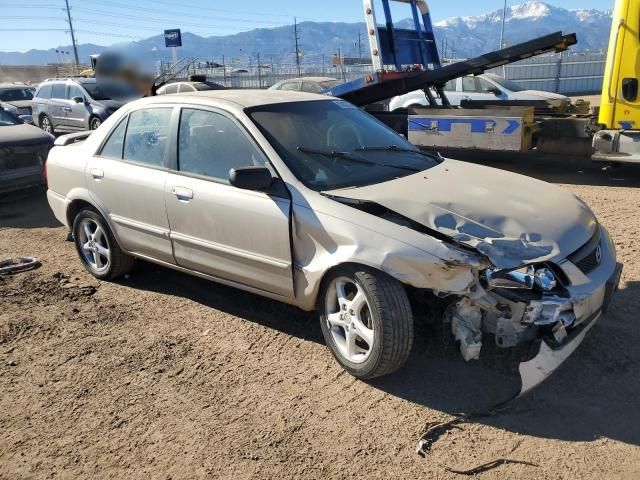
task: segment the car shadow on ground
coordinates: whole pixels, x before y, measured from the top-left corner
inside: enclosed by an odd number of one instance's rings
[[[640,282],[631,282],[619,291],[610,310],[598,323],[573,356],[548,380],[526,395],[510,402],[497,415],[483,416],[494,406],[511,399],[519,392],[521,384],[517,371],[503,368],[511,359],[492,354],[478,362],[464,362],[445,326],[436,320],[425,321],[426,316],[418,318],[414,348],[406,366],[394,374],[368,382],[372,387],[417,404],[451,414],[464,413],[478,413],[482,416],[471,420],[522,434],[573,441],[590,441],[602,436],[640,445],[640,376],[636,375],[640,367],[640,333],[633,313],[640,311]],[[316,313],[308,313],[287,305],[139,260],[130,278],[120,282],[128,287],[183,297],[206,306],[286,334],[317,343],[324,343]]]
[[[5,194],[0,196],[0,228],[51,228],[60,227],[61,225],[55,218],[48,204],[45,192],[42,188],[36,188],[23,191]]]

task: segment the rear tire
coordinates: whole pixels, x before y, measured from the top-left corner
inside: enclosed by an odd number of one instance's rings
[[[100,280],[111,280],[123,276],[133,268],[134,258],[122,252],[107,223],[98,212],[90,208],[84,208],[76,216],[73,223],[73,230],[74,242],[81,261],[86,270]]]
[[[413,317],[408,297],[402,284],[393,278],[382,272],[360,266],[348,266],[334,271],[323,283],[319,303],[321,328],[327,345],[333,356],[349,374],[357,378],[365,380],[389,374],[400,368],[406,361],[412,349],[414,330]]]
[[[51,134],[55,134],[54,128],[52,123],[48,116],[45,114],[41,116],[39,123],[40,128],[46,132]]]

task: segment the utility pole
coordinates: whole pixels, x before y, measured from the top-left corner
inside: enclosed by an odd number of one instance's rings
[[[261,90],[262,86],[261,65],[260,60],[260,54],[261,53],[257,52],[257,56],[258,72],[259,87]]]
[[[70,9],[68,0],[65,0],[67,16],[70,29],[70,31],[72,42],[74,52],[75,62],[76,65],[79,65],[79,61],[76,42],[73,26],[71,17],[70,13]]]
[[[298,77],[300,77],[301,73],[300,61],[299,42],[298,32],[297,27],[297,19],[298,18],[294,17],[294,25],[295,47],[295,52],[297,69],[298,73]]]
[[[503,10],[502,21],[500,37],[500,44],[499,49],[503,49],[504,47],[504,36],[506,17],[507,0],[504,0],[504,5]],[[506,77],[506,67],[504,64],[502,67],[503,77]]]
[[[361,58],[362,60],[362,56],[361,37],[361,31],[358,31],[358,56],[359,62]]]

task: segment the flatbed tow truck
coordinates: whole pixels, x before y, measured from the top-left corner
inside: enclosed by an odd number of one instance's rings
[[[580,101],[570,105],[552,101],[516,102],[463,101],[461,107],[451,107],[443,87],[447,81],[463,76],[480,74],[497,67],[542,54],[565,51],[578,42],[576,35],[557,32],[471,59],[442,66],[438,52],[427,2],[420,0],[381,0],[385,18],[383,27],[377,21],[373,0],[363,0],[364,11],[374,72],[362,78],[336,86],[326,92],[364,108],[408,138],[414,144],[423,148],[524,152],[535,149],[538,153],[590,156],[592,160],[611,164],[640,163],[640,104],[638,80],[640,73],[635,61],[640,50],[640,40],[636,28],[640,23],[640,0],[617,0],[613,15],[613,23],[600,108],[591,109],[588,103]],[[410,108],[406,111],[385,112],[385,100],[416,90],[423,90],[428,106]],[[415,29],[399,29],[394,26],[391,14],[390,1],[409,4]]]

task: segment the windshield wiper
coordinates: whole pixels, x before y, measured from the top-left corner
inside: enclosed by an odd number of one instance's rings
[[[303,153],[315,154],[320,155],[325,157],[342,159],[373,166],[381,166],[417,172],[424,170],[422,169],[405,165],[399,165],[379,163],[375,162],[351,155],[347,152],[331,150],[322,150],[309,148],[298,145],[297,150]]]
[[[355,150],[358,151],[381,151],[402,152],[413,153],[428,157],[434,159],[434,157],[432,154],[418,150],[411,149],[407,148],[399,147],[395,145],[389,145],[387,146],[376,146],[360,147]]]

